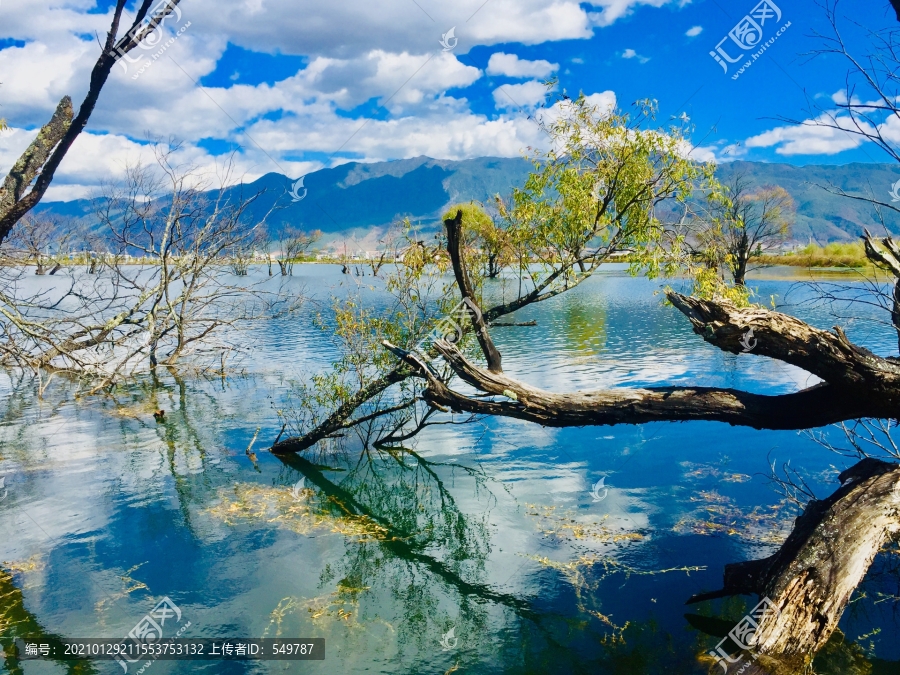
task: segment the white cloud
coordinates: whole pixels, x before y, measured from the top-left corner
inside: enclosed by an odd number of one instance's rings
[[[831,155],[850,149],[858,148],[865,141],[861,136],[842,130],[855,128],[848,117],[831,117],[827,112],[817,118],[805,121],[801,124],[778,127],[749,138],[744,142],[747,148],[774,147],[777,154],[786,156],[797,155],[814,155],[818,154]],[[864,124],[866,131],[875,132],[874,128]],[[840,128],[834,128],[825,125],[833,125]]]
[[[487,75],[499,75],[516,78],[539,77],[547,77],[559,68],[559,64],[551,63],[545,60],[522,60],[517,55],[498,52],[491,55],[486,71]]]
[[[724,145],[720,144],[705,146],[695,146],[688,144],[684,152],[685,156],[700,162],[706,163],[711,162],[717,164],[722,164],[737,160],[746,154],[746,150],[739,144]]]
[[[713,162],[716,163],[721,163],[715,152],[715,148],[707,146],[693,146],[685,155],[697,161],[705,163]]]
[[[591,0],[588,4],[601,11],[591,13],[577,0],[493,0],[486,4],[481,0],[459,0],[454,3],[423,2],[423,10],[410,3],[373,3],[366,0],[345,0],[341,2],[321,2],[317,0],[248,0],[224,3],[219,0],[191,0],[180,5],[185,18],[192,22],[191,30],[208,37],[225,36],[234,44],[261,52],[351,58],[379,49],[384,51],[420,53],[438,49],[440,36],[454,25],[459,39],[458,52],[475,46],[517,42],[535,44],[558,40],[590,38],[596,25],[608,26],[640,6],[660,7],[667,4],[677,4],[676,0]],[[0,37],[44,40],[60,34],[104,35],[109,26],[110,12],[87,14],[88,10],[95,10],[96,0],[3,0],[0,4]]]
[[[421,53],[440,49],[439,40],[453,26],[459,42],[455,52],[464,53],[474,46],[516,42],[536,44],[555,40],[589,38],[594,28],[589,13],[575,0],[557,0],[550,4],[542,0],[493,0],[485,5],[483,0],[460,0],[454,3],[423,2],[421,10],[412,3],[373,3],[366,0],[345,0],[341,2],[320,2],[316,0],[280,0],[254,1],[223,3],[219,0],[194,0],[183,11],[211,34],[227,34],[234,44],[258,51],[349,59],[376,49],[393,52],[402,51]]]
[[[139,143],[121,135],[82,133],[64,158],[43,201],[65,201],[95,196],[102,183],[123,178],[127,166],[142,163],[151,165],[155,163],[152,145]],[[279,169],[254,146],[237,155],[233,175],[235,181],[250,182],[271,171],[284,171],[289,175],[300,175],[322,168],[322,163],[279,161]],[[171,156],[176,165],[196,167],[197,177],[217,183],[213,177],[220,173],[224,159],[215,157],[195,145],[185,144]],[[10,166],[37,134],[36,130],[11,129],[2,135],[0,146],[0,168]]]
[[[636,59],[642,64],[646,63],[651,59],[637,53],[634,49],[628,48],[623,51],[622,56],[623,59]]]
[[[627,16],[637,7],[643,5],[658,8],[668,4],[678,4],[680,7],[687,3],[682,0],[677,1],[671,0],[590,0],[591,5],[601,8],[601,12],[592,16],[597,25],[607,26],[613,23],[617,20]]]
[[[605,90],[607,91],[588,95],[586,99],[588,103],[598,108],[602,111],[606,111],[614,109],[617,104],[617,99],[615,93],[611,90]]]
[[[701,34],[703,30],[703,27],[698,25],[692,27],[686,31],[685,35],[689,37],[695,37]]]
[[[617,104],[617,97],[613,91],[609,90],[603,92],[591,94],[585,97],[587,103],[596,109],[596,113],[602,116],[607,114],[615,109]],[[563,113],[564,101],[557,101],[551,107],[540,110],[536,117],[545,125],[551,125],[560,118]],[[545,136],[542,140],[542,148],[547,140]]]
[[[493,95],[496,109],[521,109],[532,108],[543,102],[547,93],[547,87],[536,79],[524,83],[503,85],[494,90]]]

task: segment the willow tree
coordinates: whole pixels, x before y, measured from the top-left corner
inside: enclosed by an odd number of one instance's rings
[[[420,418],[414,408],[422,402],[410,378],[417,372],[407,364],[398,364],[377,347],[383,338],[412,350],[460,301],[478,302],[478,313],[457,316],[461,334],[475,335],[483,349],[492,350],[485,340],[487,325],[526,307],[553,298],[580,285],[615,255],[630,252],[638,268],[654,276],[673,263],[678,243],[656,213],[662,203],[686,202],[696,188],[711,188],[713,168],[686,157],[686,128],[654,128],[655,103],[639,102],[631,114],[599,106],[582,96],[574,100],[564,98],[547,111],[542,123],[552,141],[550,149],[531,154],[534,170],[523,186],[514,191],[508,203],[500,203],[498,223],[489,228],[471,207],[458,208],[459,214],[447,220],[454,223],[429,244],[410,225],[407,247],[385,285],[394,296],[393,305],[379,314],[360,308],[363,302],[340,306],[333,328],[343,354],[332,373],[317,376],[298,396],[303,411],[287,412],[285,423],[295,434],[273,444],[274,453],[300,452],[325,439],[391,415],[391,430]],[[515,293],[509,298],[485,282],[487,265],[481,256],[490,255],[486,239],[501,240],[508,253],[493,260],[502,267],[502,275],[518,281]],[[443,273],[450,266],[457,270],[454,281],[449,283]],[[499,368],[499,352],[493,349],[491,368]],[[436,354],[432,346],[424,346],[429,354]]]

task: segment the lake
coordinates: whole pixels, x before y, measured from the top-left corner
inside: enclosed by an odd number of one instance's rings
[[[51,383],[44,400],[35,398],[32,385],[3,374],[0,437],[0,646],[9,653],[13,636],[39,633],[70,638],[121,638],[165,598],[179,610],[163,627],[165,635],[208,638],[325,638],[325,661],[163,661],[133,663],[127,671],[161,673],[718,673],[707,654],[721,639],[696,629],[685,613],[736,622],[757,600],[740,598],[685,606],[690,595],[721,588],[724,564],[770,555],[787,534],[798,512],[769,481],[770,464],[790,461],[820,498],[837,489],[837,473],[854,463],[801,433],[758,431],[711,423],[548,429],[516,420],[492,419],[432,426],[392,451],[329,443],[297,459],[280,460],[266,451],[280,429],[277,416],[293,383],[328,368],[336,348],[311,317],[364,280],[341,274],[338,265],[298,265],[288,282],[314,299],[299,316],[251,326],[245,338],[247,352],[229,377],[147,377],[106,397],[76,401],[65,382]],[[765,393],[789,392],[818,381],[802,370],[751,354],[728,355],[703,342],[679,312],[662,304],[661,283],[633,277],[612,264],[574,291],[516,313],[515,321],[537,321],[534,327],[496,327],[492,332],[508,375],[553,391],[620,386],[679,385],[727,386]],[[848,645],[821,659],[819,672],[899,672],[884,662],[899,660],[896,552],[879,557],[840,623]],[[751,280],[763,303],[774,295],[781,308],[825,329],[837,323],[829,308],[812,304],[796,273],[781,270]],[[896,334],[857,311],[847,335],[881,355],[896,354]],[[113,660],[78,666],[46,661],[7,661],[3,673],[123,672]],[[252,458],[246,451],[259,427]],[[151,415],[164,408],[163,422]]]

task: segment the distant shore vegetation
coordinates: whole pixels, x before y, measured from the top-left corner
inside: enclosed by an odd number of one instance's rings
[[[823,247],[811,242],[799,250],[779,255],[768,255],[762,256],[757,260],[763,264],[782,265],[816,268],[862,268],[872,265],[867,258],[862,240],[851,242],[836,242],[827,244]]]

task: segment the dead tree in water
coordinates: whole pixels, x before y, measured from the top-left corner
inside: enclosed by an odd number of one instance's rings
[[[226,165],[218,177],[223,183],[215,187],[208,176],[190,167],[171,163],[178,148],[157,146],[157,167],[127,166],[125,181],[109,187],[103,198],[96,201],[97,215],[107,241],[116,252],[90,257],[90,275],[67,274],[67,281],[30,292],[21,290],[22,266],[0,266],[0,365],[27,369],[39,376],[69,373],[91,384],[90,393],[156,365],[174,366],[190,359],[199,364],[231,351],[237,327],[257,318],[277,316],[292,309],[301,299],[243,283],[235,283],[228,268],[251,247],[258,223],[247,211],[259,194],[244,197],[241,189],[227,186],[231,169]],[[140,256],[140,265],[125,264],[136,251]]]
[[[13,264],[35,265],[35,275],[42,276],[48,273],[48,267],[52,276],[60,268],[59,257],[67,255],[75,236],[70,227],[44,217],[25,217],[14,230],[3,249],[3,257]],[[56,248],[56,256],[49,254],[50,247]]]
[[[322,232],[317,230],[309,233],[287,226],[282,232],[279,242],[280,256],[277,260],[282,276],[292,276],[294,262],[299,258],[307,254],[309,250],[321,236]]]

